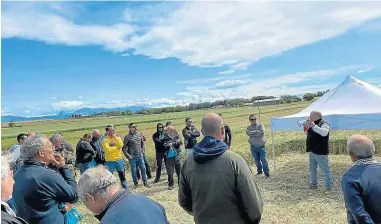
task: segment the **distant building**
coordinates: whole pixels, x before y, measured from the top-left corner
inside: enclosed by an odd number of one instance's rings
[[[268,99],[262,100],[258,100],[253,103],[255,107],[256,106],[260,106],[273,105],[279,105],[280,103],[280,98],[276,98],[272,99]]]

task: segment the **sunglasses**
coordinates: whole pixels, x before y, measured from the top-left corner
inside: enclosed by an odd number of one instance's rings
[[[132,126],[129,128],[137,128],[137,126]]]
[[[158,129],[163,129],[163,127],[158,127]]]
[[[250,121],[255,121],[257,119],[250,119]]]

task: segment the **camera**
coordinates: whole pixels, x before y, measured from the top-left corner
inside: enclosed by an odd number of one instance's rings
[[[306,124],[307,122],[308,124],[308,120],[300,120],[302,121],[297,121],[297,125],[300,127]]]

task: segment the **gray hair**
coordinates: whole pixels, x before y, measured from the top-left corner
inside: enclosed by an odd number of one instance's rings
[[[22,146],[20,152],[21,150],[21,158],[24,160],[34,160],[38,153],[43,150],[47,143],[46,144],[47,139],[44,135],[38,134],[33,136],[32,136],[27,139],[26,140]]]
[[[50,139],[51,142],[53,143],[57,140],[63,141],[63,136],[61,134],[57,133],[55,133]]]
[[[117,181],[114,175],[105,167],[100,165],[94,168],[91,168],[85,171],[80,177],[78,183],[78,195],[82,202],[86,201],[85,195],[88,194],[94,196],[106,197],[109,191],[112,186],[119,186]]]
[[[319,111],[313,111],[310,113],[314,113],[319,119],[323,119],[321,118],[323,117],[321,112]]]
[[[375,154],[375,146],[373,142],[367,136],[361,135],[353,135],[348,138],[347,143],[347,149],[348,153],[358,159],[372,158]]]
[[[1,178],[3,179],[8,177],[9,175],[10,166],[9,163],[10,159],[8,155],[4,156],[1,156]]]

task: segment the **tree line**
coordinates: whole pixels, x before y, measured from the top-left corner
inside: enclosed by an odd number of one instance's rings
[[[219,100],[213,102],[191,103],[189,105],[181,106],[176,106],[157,108],[147,108],[133,112],[131,110],[106,112],[97,113],[93,115],[88,115],[74,114],[69,118],[97,117],[106,116],[121,116],[142,115],[157,114],[177,112],[190,111],[195,110],[210,109],[230,107],[243,107],[245,104],[252,103],[259,100],[276,99],[276,96],[255,96],[250,99],[240,98],[233,99]],[[307,93],[300,97],[293,95],[285,95],[280,97],[279,102],[281,104],[297,102],[304,100],[307,101],[313,100],[316,97],[320,97],[329,90],[324,91],[319,91],[315,93]]]

